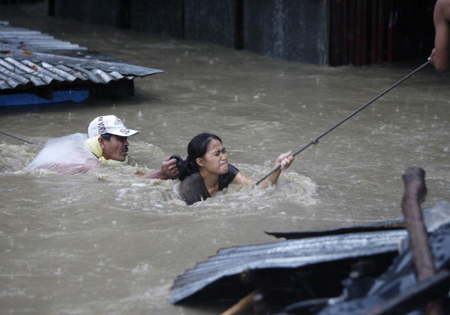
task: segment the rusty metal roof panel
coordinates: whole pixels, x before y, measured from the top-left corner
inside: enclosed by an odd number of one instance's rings
[[[107,73],[99,69],[93,69],[92,71],[104,84],[109,83],[112,79],[113,81],[113,77],[111,76]]]
[[[113,71],[110,73],[108,74],[111,75],[114,79],[119,80],[124,78],[124,76],[123,76],[119,73],[115,71]]]
[[[0,90],[7,89],[15,88],[18,85],[15,81],[11,80],[7,80],[3,81],[1,80],[2,78],[0,74]]]
[[[330,235],[334,235],[351,233],[368,232],[373,231],[390,230],[405,229],[404,221],[403,217],[399,219],[397,219],[379,222],[361,225],[337,228],[325,230],[309,231],[301,231],[279,232],[266,232],[266,234],[273,236],[277,238],[293,239],[297,239]]]
[[[70,74],[70,72],[65,71],[58,68],[52,65],[45,62],[43,62],[41,66],[50,72],[53,73],[67,81],[69,81],[71,82],[76,80],[78,78]]]
[[[50,44],[47,40],[27,40],[27,43],[25,43],[21,40],[7,40],[11,43],[5,44],[0,44],[0,50],[4,51],[7,50],[23,49],[28,50],[42,50],[40,49],[47,50],[84,50],[85,48],[72,44],[65,42],[52,40]]]
[[[163,72],[163,71],[120,62],[111,62],[53,55],[42,53],[34,53],[30,55],[17,51],[7,55],[0,53],[0,73],[9,78],[0,78],[2,82],[1,89],[9,88],[5,86],[5,80],[13,80],[22,85],[26,84],[30,82],[37,86],[54,82],[72,82],[77,79],[85,81],[89,81],[106,84],[113,80],[132,79],[137,76],[140,77]]]
[[[34,50],[39,50],[41,48],[48,50],[49,49],[58,50],[56,49],[65,50],[87,50],[87,48],[68,42],[56,39],[52,36],[36,31],[29,30],[24,28],[18,28],[0,23],[0,51],[21,49]]]
[[[334,235],[352,233],[366,232],[375,231],[390,230],[405,229],[405,218],[396,218],[390,220],[374,222],[366,224],[354,226],[350,226],[331,229],[324,230],[310,231],[301,231],[279,232],[266,232],[266,234],[273,236],[277,238],[293,239],[297,239],[330,235]],[[423,210],[423,215],[427,216],[430,212],[432,208]]]
[[[137,66],[133,64],[117,61],[106,61],[98,59],[101,56],[91,55],[83,57],[66,56],[39,52],[32,52],[31,54],[22,50],[13,50],[15,51],[10,51],[8,56],[17,60],[22,60],[26,59],[35,62],[46,62],[55,65],[62,64],[69,67],[77,66],[92,70],[93,69],[99,69],[110,72],[115,70],[123,75],[141,76],[145,76],[157,73],[161,73],[164,71],[145,67]]]
[[[95,83],[101,83],[101,81],[95,74],[88,70],[78,66],[73,66],[73,69],[77,70],[79,73],[83,74],[90,80]]]
[[[52,71],[48,71],[44,66],[44,62],[40,65],[34,63],[28,60],[24,60],[23,59],[22,64],[26,65],[31,71],[27,73],[28,75],[33,76],[38,76],[44,80],[45,81],[49,83],[53,80],[55,80],[61,82],[66,81],[67,80],[65,78],[60,76]]]
[[[132,80],[136,77],[141,77],[164,72],[161,70],[138,66],[130,63],[122,62],[111,57],[100,55],[83,47],[56,39],[46,34],[21,28],[10,27],[7,22],[0,21],[0,90],[14,89],[26,85],[39,86],[57,83],[87,82],[107,84],[112,81],[124,80]]]
[[[2,81],[6,82],[11,81],[17,82],[17,84],[26,84],[30,81],[28,79],[21,75],[13,72],[11,71],[7,68],[0,64],[0,73],[2,76]]]
[[[75,70],[77,69],[72,69],[63,65],[58,65],[57,68],[68,73],[69,73],[74,76],[78,79],[85,81],[89,79],[87,75],[85,75],[78,71]]]
[[[287,268],[297,268],[310,265],[359,257],[364,257],[387,253],[393,253],[397,251],[398,240],[405,238],[408,233],[404,230],[357,233],[291,240],[262,244],[228,248],[219,250],[217,254],[206,261],[198,264],[192,269],[187,271],[176,279],[172,287],[172,295],[171,302],[176,303],[194,294],[217,280],[228,276],[237,275],[248,269]]]

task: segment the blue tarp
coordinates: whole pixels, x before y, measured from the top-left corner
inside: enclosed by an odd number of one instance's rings
[[[36,95],[31,93],[17,94],[12,94],[0,95],[0,106],[28,105],[47,103],[54,103],[68,101],[72,101],[78,103],[87,99],[89,95],[89,91],[85,89],[78,89],[80,90],[60,91],[54,91],[52,100],[47,100]]]

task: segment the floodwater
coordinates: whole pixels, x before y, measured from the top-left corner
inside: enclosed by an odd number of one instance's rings
[[[225,247],[277,241],[263,232],[325,229],[389,219],[401,216],[400,204],[403,192],[402,174],[408,166],[420,166],[425,170],[428,193],[424,208],[434,206],[438,201],[449,200],[450,175],[449,78],[427,67],[323,138],[317,146],[312,146],[298,155],[291,168],[283,172],[278,185],[267,189],[233,186],[206,201],[187,207],[177,197],[177,181],[140,179],[139,174],[159,168],[162,158],[175,153],[185,156],[187,144],[193,136],[206,131],[220,135],[229,153],[229,161],[248,176],[258,179],[267,174],[280,152],[299,149],[419,66],[427,60],[362,67],[324,67],[280,60],[206,43],[162,38],[144,33],[48,17],[45,5],[1,6],[0,19],[10,21],[11,25],[34,29],[138,65],[164,70],[164,74],[135,79],[135,97],[92,100],[84,103],[0,111],[0,130],[43,145],[50,139],[78,132],[86,132],[89,122],[98,115],[115,114],[130,128],[140,130],[140,134],[129,139],[132,165],[114,168],[102,167],[89,174],[67,176],[37,170],[23,171],[41,149],[0,134],[0,314],[207,314],[219,311],[169,303],[170,287],[176,276]]]

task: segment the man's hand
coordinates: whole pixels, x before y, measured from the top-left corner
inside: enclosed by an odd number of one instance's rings
[[[161,167],[161,171],[168,179],[172,179],[178,174],[179,170],[177,164],[177,160],[172,158],[171,160],[170,157],[166,157],[165,159],[164,157]]]
[[[150,172],[142,176],[142,178],[164,179],[174,179],[177,175],[179,171],[178,168],[176,159],[170,159],[170,157],[167,157],[163,159],[160,169],[152,172]]]

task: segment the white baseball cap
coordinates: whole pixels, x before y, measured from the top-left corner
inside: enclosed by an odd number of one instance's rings
[[[127,129],[125,125],[119,118],[114,115],[107,115],[105,116],[100,116],[94,119],[89,125],[88,130],[88,134],[90,138],[99,135],[107,133],[119,136],[127,137],[140,133],[137,130]]]

